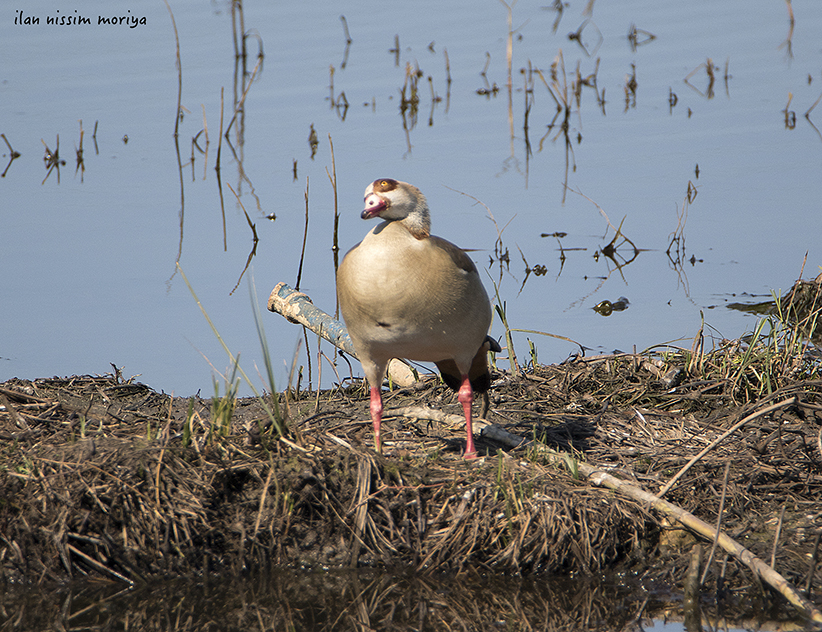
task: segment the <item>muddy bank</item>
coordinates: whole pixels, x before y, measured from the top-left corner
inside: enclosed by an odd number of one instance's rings
[[[516,377],[496,371],[488,420],[508,433],[528,440],[518,447],[498,443],[487,430],[477,437],[481,460],[463,461],[464,428],[426,418],[422,412],[388,419],[384,425],[385,456],[374,454],[366,393],[359,384],[323,393],[303,392],[277,398],[289,436],[279,440],[262,405],[257,399],[221,400],[170,397],[116,376],[13,380],[0,384],[0,579],[9,582],[60,582],[91,577],[136,586],[156,577],[240,576],[260,569],[390,567],[430,572],[501,572],[529,577],[547,573],[579,577],[615,571],[642,579],[643,584],[681,590],[697,538],[642,502],[598,486],[578,475],[575,464],[584,461],[656,494],[694,456],[747,416],[776,402],[788,403],[741,426],[697,460],[665,494],[665,498],[714,525],[721,511],[721,528],[777,570],[818,604],[822,590],[822,571],[817,563],[822,522],[822,382],[808,370],[788,372],[765,394],[755,387],[756,371],[732,378],[709,370],[719,359],[705,356],[701,367],[690,366],[686,357],[621,355],[536,367]],[[702,591],[728,603],[753,594],[780,601],[756,583],[746,565],[704,541],[703,565],[710,560]],[[457,399],[436,381],[393,392],[386,397],[386,408],[429,406],[445,413],[459,413]],[[545,455],[541,445],[568,453],[563,465]]]

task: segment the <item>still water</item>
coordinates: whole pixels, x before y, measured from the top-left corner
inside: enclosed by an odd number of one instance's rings
[[[42,596],[31,590],[0,594],[0,623],[16,630],[250,630],[395,630],[399,631],[484,630],[652,630],[656,632],[681,632],[687,628],[666,603],[671,596],[643,586],[642,580],[543,577],[530,579],[466,574],[458,576],[412,575],[363,569],[356,571],[276,571],[229,581],[205,577],[195,580],[172,580],[131,588],[112,585],[69,584]],[[733,632],[748,627],[744,622],[735,627],[715,608],[705,607],[704,625]],[[767,629],[798,629],[794,623],[784,621],[765,624]]]
[[[175,267],[178,261],[222,337],[253,380],[262,364],[251,301],[264,310],[269,291],[280,281],[301,285],[319,307],[334,313],[334,187],[336,178],[340,256],[372,226],[359,219],[363,189],[378,176],[410,181],[428,195],[435,233],[471,250],[492,296],[496,285],[511,326],[566,336],[595,351],[640,349],[673,341],[687,347],[703,320],[714,337],[738,337],[753,326],[753,317],[725,308],[730,301],[763,300],[774,290],[788,291],[807,255],[804,277],[816,276],[822,257],[822,107],[814,108],[822,93],[822,4],[814,0],[663,3],[634,0],[615,3],[571,0],[559,11],[547,2],[516,1],[511,16],[498,0],[420,1],[246,2],[241,22],[226,1],[183,0],[160,3],[36,0],[0,9],[0,180],[0,380],[111,371],[111,363],[158,390],[184,395],[214,393],[212,379],[230,363]],[[110,615],[125,629],[131,616],[163,624],[179,616],[225,616],[225,596],[242,597],[231,611],[264,623],[279,614],[276,587],[260,602],[245,592],[198,593],[190,586],[157,611],[147,597],[60,596],[94,626]],[[263,313],[278,384],[283,385],[302,331],[279,316]],[[534,340],[540,362],[557,362],[578,349],[574,344],[532,334],[514,336],[520,358]],[[462,615],[472,609],[436,586],[407,616]],[[596,605],[597,620],[576,621],[579,604],[571,600],[564,629],[600,628],[623,604]],[[498,626],[506,627],[507,604],[554,603],[533,587],[496,604]],[[309,338],[313,385],[329,386],[338,379],[326,365],[319,380],[316,339]],[[356,627],[375,611],[365,601],[348,610],[327,608]],[[629,307],[603,318],[591,307],[625,296]],[[235,57],[235,37],[246,33],[247,58]],[[179,120],[175,24],[182,76]],[[376,594],[398,590],[389,578]],[[596,589],[575,593],[593,603]],[[304,347],[296,363],[308,367]],[[340,594],[361,595],[348,584]],[[510,30],[511,88],[507,59]]]
[[[300,285],[319,307],[334,313],[334,192],[331,181],[336,168],[340,256],[373,226],[359,219],[364,187],[378,176],[408,180],[428,195],[434,232],[472,251],[491,296],[496,283],[511,326],[566,336],[597,352],[649,347],[671,341],[688,347],[703,318],[716,338],[740,336],[753,326],[753,317],[725,308],[732,301],[766,299],[772,290],[788,290],[809,253],[803,276],[813,278],[822,262],[822,106],[813,109],[822,92],[822,5],[812,0],[665,3],[569,1],[560,12],[545,2],[517,1],[511,14],[511,93],[507,88],[508,10],[500,1],[245,3],[241,22],[227,2],[183,0],[164,3],[110,4],[99,0],[43,1],[5,6],[0,15],[0,129],[19,158],[0,140],[0,289],[0,379],[110,372],[112,363],[158,390],[183,395],[214,393],[212,377],[230,363],[175,267],[177,260],[225,341],[254,381],[263,368],[249,290],[253,277],[279,384],[284,384],[302,330],[264,309],[268,294],[277,282],[297,283],[308,202],[308,222]],[[536,334],[516,334],[518,356],[528,358],[528,337],[535,342],[540,362],[559,362],[578,347]],[[175,23],[182,75],[179,156],[174,136],[178,94]],[[625,296],[629,308],[604,318],[591,307]],[[235,59],[235,32],[246,32],[246,61]],[[310,337],[312,383],[317,385],[317,340]],[[297,362],[308,382],[308,361],[303,347]],[[325,365],[321,383],[328,387],[338,379]],[[59,168],[43,158],[59,147]],[[602,255],[620,229],[612,257]]]

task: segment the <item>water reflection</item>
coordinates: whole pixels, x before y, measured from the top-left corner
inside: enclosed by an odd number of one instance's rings
[[[630,304],[629,299],[623,296],[614,301],[604,300],[591,308],[596,312],[602,316],[608,317],[614,312],[619,312],[628,309]]]
[[[245,111],[245,101],[250,89],[262,71],[265,58],[262,39],[256,30],[246,30],[243,6],[242,2],[231,2],[232,39],[234,50],[234,67],[232,87],[232,115],[224,129],[225,104],[223,87],[220,91],[220,116],[217,149],[214,168],[222,221],[223,252],[227,252],[228,246],[226,212],[222,176],[222,151],[224,139],[237,170],[236,190],[226,182],[242,211],[251,232],[251,245],[245,265],[229,295],[236,290],[256,254],[259,240],[255,225],[251,220],[240,197],[243,193],[243,183],[247,184],[258,211],[268,219],[277,219],[275,213],[263,214],[262,204],[244,167],[245,132],[246,128]],[[179,240],[174,270],[167,283],[169,285],[176,275],[183,251],[185,216],[185,181],[183,170],[190,166],[192,183],[196,182],[195,165],[197,154],[203,158],[203,180],[207,178],[208,155],[210,144],[208,121],[203,106],[203,127],[191,138],[189,162],[183,163],[181,156],[179,127],[188,112],[182,105],[183,67],[181,62],[179,36],[172,8],[167,5],[174,29],[177,48],[176,59],[178,78],[177,107],[173,137],[179,177],[180,200],[179,221]],[[255,40],[258,46],[255,66],[249,71],[248,40]],[[311,130],[315,143],[312,147],[312,160],[316,151],[316,134],[312,123]],[[201,135],[204,141],[204,148],[200,144]],[[294,171],[296,179],[296,161],[294,161]]]
[[[244,578],[213,578],[162,580],[124,590],[118,586],[77,583],[50,591],[14,588],[0,597],[0,624],[22,632],[47,629],[168,630],[417,630],[615,630],[642,629],[642,625],[653,625],[652,618],[676,619],[679,609],[666,603],[673,598],[662,591],[647,590],[641,581],[624,576],[607,579],[542,577],[535,579],[496,575],[465,574],[460,576],[414,575],[365,570],[336,572],[274,570]],[[724,606],[703,607],[703,616],[715,625],[731,614]],[[755,612],[762,624],[763,612]]]
[[[719,71],[719,67],[715,65],[710,57],[706,61],[695,68],[685,77],[684,83],[699,95],[710,100],[715,96],[714,91],[714,85],[716,78],[716,72]],[[708,83],[704,91],[695,86],[690,80],[703,68],[707,76]],[[727,97],[730,98],[729,83],[730,75],[728,71],[729,63],[728,59],[725,66],[724,83]]]
[[[602,33],[592,20],[588,18],[580,25],[576,31],[568,34],[568,39],[577,43],[586,56],[590,57],[596,54],[604,40]]]
[[[45,184],[52,172],[56,171],[57,184],[60,184],[60,166],[65,166],[66,161],[60,158],[59,152],[60,146],[59,134],[58,133],[56,140],[55,150],[50,149],[48,145],[41,139],[45,149],[44,162],[47,170],[47,174],[41,184]]]
[[[350,51],[351,45],[353,41],[350,35],[348,27],[347,21],[344,15],[341,15],[340,18],[343,26],[346,44],[345,47],[343,58],[340,65],[341,69],[345,69],[347,64]]]
[[[565,166],[563,184],[562,202],[565,202],[568,188],[569,166],[576,172],[576,163],[570,134],[572,106],[576,104],[578,113],[581,105],[582,87],[593,87],[596,93],[597,102],[601,104],[604,116],[604,92],[600,95],[596,87],[596,70],[584,79],[581,76],[579,64],[577,66],[574,80],[569,84],[567,79],[564,56],[561,48],[550,69],[550,85],[540,70],[536,71],[556,105],[556,112],[539,143],[539,152],[543,150],[544,141],[549,137],[556,126],[558,130],[552,140],[554,144],[559,137],[564,139],[565,159]],[[582,140],[581,134],[577,134],[577,143],[580,144]],[[597,70],[600,64],[598,59],[596,66]]]
[[[676,272],[679,286],[683,288],[686,297],[690,300],[690,287],[687,274],[684,267],[685,262],[690,263],[692,267],[698,262],[703,262],[692,255],[689,260],[686,255],[685,240],[685,228],[688,216],[688,210],[695,200],[697,195],[697,187],[689,180],[687,190],[681,206],[677,205],[677,226],[671,234],[666,253],[670,267]],[[699,178],[699,169],[698,164],[695,169],[695,179]]]
[[[632,52],[636,52],[638,47],[645,45],[656,39],[656,35],[648,31],[641,29],[639,29],[632,23],[629,29],[628,40],[630,44]]]
[[[602,348],[644,346],[693,334],[701,308],[745,289],[756,295],[789,282],[820,221],[807,201],[817,199],[818,180],[810,174],[822,137],[814,119],[819,97],[812,39],[820,16],[816,8],[796,13],[761,2],[760,12],[746,12],[742,4],[718,5],[707,14],[669,5],[550,2],[540,6],[510,3],[452,4],[395,13],[387,23],[374,3],[291,5],[234,2],[203,7],[174,5],[175,16],[161,7],[124,40],[106,29],[59,31],[0,24],[10,55],[2,79],[4,200],[10,208],[53,210],[45,230],[18,222],[7,228],[11,247],[2,262],[21,282],[10,290],[28,309],[8,310],[6,320],[23,334],[4,354],[6,376],[98,371],[113,359],[160,388],[190,393],[209,384],[210,370],[186,340],[210,356],[208,333],[192,335],[189,298],[182,284],[162,286],[177,267],[200,270],[196,288],[217,319],[247,315],[248,305],[226,297],[257,263],[261,288],[292,275],[304,260],[303,278],[317,303],[334,304],[333,275],[327,248],[332,191],[326,179],[332,133],[340,156],[340,202],[344,219],[375,172],[428,182],[436,200],[438,185],[447,183],[482,200],[508,228],[498,250],[494,228],[464,206],[436,212],[441,233],[493,259],[493,277],[515,323],[536,329],[550,328]],[[59,323],[36,308],[36,289],[54,277],[46,259],[68,261],[64,276],[80,280],[97,273],[94,312],[104,317],[130,312],[137,323],[166,321],[168,327],[141,330],[133,351],[124,349],[122,332],[100,331],[74,292],[61,296],[79,322],[64,322],[85,341],[64,352]],[[594,325],[589,307],[624,294],[650,309],[610,329]],[[702,194],[688,221],[680,190],[697,161]],[[602,237],[597,213],[568,191],[584,193],[625,226]],[[710,325],[739,336],[750,319],[717,309]],[[105,262],[125,255],[137,282],[126,285],[103,272]],[[258,351],[253,328],[236,325],[236,348],[251,360]],[[311,230],[304,240],[303,179],[314,179]],[[273,355],[290,359],[296,333],[284,323],[273,332],[283,342]],[[91,152],[91,123],[99,119],[101,159]],[[81,261],[75,256],[94,231],[106,231]],[[353,244],[351,224],[341,221],[343,248]],[[124,218],[139,218],[139,233],[124,231]],[[557,361],[566,351],[555,346],[544,358]],[[178,28],[179,56],[174,51],[172,24]],[[38,245],[24,245],[29,234],[38,234]],[[761,252],[779,251],[766,265]],[[58,60],[42,51],[64,51]],[[569,235],[540,240],[541,233]],[[442,16],[432,23],[425,10]]]
[[[14,150],[5,135],[6,134],[0,134],[2,138],[9,150],[9,161],[1,176],[0,177],[5,177],[11,165],[14,160],[20,157],[20,153]]]

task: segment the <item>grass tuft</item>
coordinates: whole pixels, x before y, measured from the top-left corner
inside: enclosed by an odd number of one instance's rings
[[[287,429],[284,419],[280,413],[271,363],[270,355],[256,304],[253,299],[255,321],[260,338],[271,391],[271,406],[259,392],[228,347],[194,291],[182,268],[178,263],[177,268],[194,299],[219,342],[229,357],[230,361],[246,382],[264,409],[278,438],[287,436]]]

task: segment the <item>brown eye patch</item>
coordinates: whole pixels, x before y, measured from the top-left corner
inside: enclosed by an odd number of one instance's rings
[[[390,191],[396,188],[398,184],[396,180],[386,178],[380,179],[374,182],[373,190],[379,192],[385,192]]]

